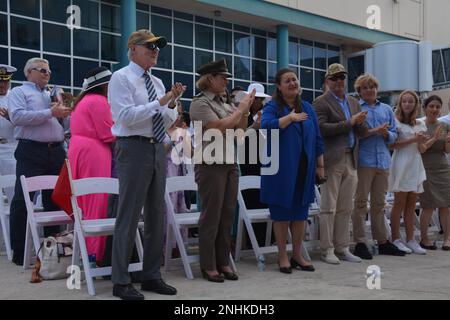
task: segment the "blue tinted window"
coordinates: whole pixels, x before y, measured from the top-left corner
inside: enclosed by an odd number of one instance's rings
[[[186,98],[191,99],[193,96],[193,75],[191,74],[186,74],[174,72],[174,82],[181,82],[182,84],[187,86],[187,88],[184,94],[183,93],[183,98]]]
[[[172,69],[172,47],[171,45],[167,45],[167,46],[160,50],[158,60],[157,67],[161,68]]]
[[[99,25],[99,21],[98,16],[99,5],[98,3],[87,0],[72,0],[72,4],[79,6],[81,11],[81,26],[94,29],[98,29]]]
[[[216,29],[215,32],[216,39],[215,40],[215,50],[224,52],[229,53],[233,52],[232,51],[232,32],[230,31],[225,30],[221,29]]]
[[[315,68],[321,69],[325,69],[327,68],[326,59],[326,55],[327,53],[325,49],[318,48],[314,48],[314,54],[315,64]]]
[[[212,52],[197,50],[195,52],[195,70],[198,70],[199,67],[214,60],[213,58],[213,54]]]
[[[266,82],[267,80],[267,71],[266,69],[267,65],[265,61],[256,60],[252,60],[252,80],[258,82]]]
[[[210,27],[205,26],[196,24],[195,28],[196,32],[196,47],[199,48],[207,49],[212,50],[213,48],[213,29]]]
[[[121,31],[121,20],[120,7],[111,6],[103,4],[102,4],[101,8],[102,30],[104,31],[120,33]]]
[[[9,49],[5,48],[0,47],[0,64],[9,64],[8,61],[8,50]]]
[[[268,44],[268,60],[276,61],[277,59],[277,40],[274,38],[269,38],[268,41],[267,46]]]
[[[11,0],[10,3],[10,7],[11,13],[13,13],[31,17],[38,18],[40,17],[39,0]]]
[[[149,29],[149,14],[144,13],[140,12],[136,12],[136,28],[137,30],[144,29]]]
[[[71,86],[71,65],[70,58],[60,57],[61,56],[44,55],[44,59],[47,59],[49,62],[50,68],[52,72],[50,80],[50,83],[62,86]]]
[[[302,66],[313,67],[313,48],[308,46],[300,45],[300,65]]]
[[[266,53],[267,47],[267,43],[266,38],[256,37],[252,36],[252,40],[253,52],[252,50],[253,57],[261,59],[266,59],[267,57],[267,51]]]
[[[313,89],[314,84],[313,81],[313,70],[304,68],[300,68],[300,83],[302,88],[306,88]]]
[[[298,56],[298,46],[297,42],[289,42],[289,64],[296,65],[298,65],[299,61]]]
[[[238,55],[246,56],[250,56],[250,36],[246,34],[236,33],[234,33],[234,53]]]
[[[67,20],[69,16],[66,12],[67,9],[70,5],[70,0],[60,0],[56,1],[52,0],[42,0],[42,7],[43,19],[45,20],[49,20],[58,22],[62,23],[66,23]]]
[[[182,71],[191,72],[193,72],[193,50],[191,49],[180,47],[175,47],[174,52],[174,69]]]
[[[74,79],[73,79],[75,88],[76,87],[82,87],[83,82],[87,72],[93,69],[98,66],[98,62],[96,61],[91,61],[79,59],[74,59],[73,61]],[[110,68],[110,66],[108,63],[108,68]]]
[[[65,54],[70,54],[70,30],[65,26],[58,25],[46,23],[43,23],[43,47],[44,51],[60,53]],[[85,45],[83,42],[83,46]]]
[[[268,82],[273,83],[275,82],[275,78],[277,71],[277,64],[275,63],[269,63],[268,66]]]
[[[102,33],[101,38],[101,43],[102,47],[101,50],[102,60],[106,60],[119,61],[120,59],[120,55],[119,51],[120,45],[120,37],[112,35]]]
[[[168,42],[172,42],[172,24],[171,19],[154,15],[152,15],[151,18],[151,29],[153,33],[159,36],[164,36],[167,40]]]
[[[28,60],[32,58],[39,57],[40,57],[39,53],[35,53],[31,52],[15,50],[11,50],[11,65],[16,67],[19,71],[14,74],[14,80],[21,81],[25,81],[27,80],[23,72],[20,72],[21,67],[22,67],[22,71]]]
[[[174,42],[178,44],[186,45],[187,46],[192,46],[193,44],[193,24],[189,22],[174,20]]]
[[[98,59],[99,55],[99,33],[85,30],[81,30],[73,29],[73,36],[74,39],[73,44],[73,52],[75,56],[80,56],[93,58]]]
[[[155,69],[152,68],[151,73],[162,81],[166,89],[166,91],[169,91],[170,90],[173,83],[172,80],[172,72],[159,70]]]
[[[0,0],[0,11],[2,11],[6,12],[7,10],[7,0]]]
[[[324,88],[325,76],[325,72],[315,70],[315,89],[318,90],[323,90]]]
[[[7,16],[2,14],[0,14],[0,30],[2,30],[2,32],[0,32],[0,44],[8,45],[8,31]]]
[[[36,50],[40,50],[40,25],[38,21],[31,20],[15,17],[11,17],[11,42],[12,46],[26,48]]]
[[[240,79],[250,80],[250,67],[251,69],[250,63],[250,59],[247,58],[235,57],[234,73],[234,77]]]

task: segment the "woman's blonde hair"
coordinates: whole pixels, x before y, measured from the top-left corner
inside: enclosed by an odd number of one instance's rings
[[[210,74],[207,74],[203,75],[198,79],[196,83],[196,87],[201,91],[205,91],[209,89],[210,85],[210,80],[209,78]]]
[[[356,92],[360,93],[361,87],[365,84],[373,84],[378,90],[379,86],[379,83],[377,79],[372,75],[370,74],[365,74],[367,75],[363,75],[359,76],[355,82],[354,89],[355,87]]]
[[[401,122],[409,125],[412,126],[416,125],[416,119],[418,116],[420,112],[420,99],[418,95],[414,91],[410,90],[405,90],[399,95],[396,107],[395,114],[397,120]],[[401,103],[403,98],[406,94],[408,94],[412,95],[415,101],[415,105],[414,109],[409,118],[409,122],[405,121],[407,120],[405,115],[401,107]]]

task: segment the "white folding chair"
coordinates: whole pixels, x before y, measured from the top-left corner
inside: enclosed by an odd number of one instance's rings
[[[189,280],[194,278],[190,264],[200,261],[197,254],[188,255],[187,248],[188,243],[184,242],[180,229],[185,228],[198,227],[200,212],[178,213],[175,212],[170,196],[171,192],[188,191],[197,191],[198,189],[194,176],[180,176],[178,177],[171,177],[166,179],[166,183],[165,200],[167,212],[167,228],[166,237],[165,260],[165,269],[174,262],[181,260],[172,258],[172,240],[174,236],[180,252],[181,259],[186,275]],[[236,268],[234,262],[230,253],[230,267],[236,272]]]
[[[29,193],[32,192],[44,190],[51,190],[55,187],[58,177],[57,175],[38,176],[26,178],[23,174],[20,178],[27,211],[27,219],[26,234],[24,258],[24,269],[29,268],[31,263],[31,250],[33,245],[36,255],[39,249],[41,241],[39,234],[38,228],[47,226],[66,225],[74,224],[72,220],[64,211],[36,211],[32,200]]]
[[[242,250],[243,227],[246,227],[252,246],[255,257],[259,263],[263,263],[265,261],[264,254],[278,252],[277,246],[270,243],[271,236],[272,222],[270,215],[269,209],[247,209],[243,196],[242,191],[252,189],[260,189],[261,181],[261,176],[241,176],[239,180],[238,205],[239,203],[239,217],[237,234],[235,260],[239,261],[243,253],[249,250]],[[259,223],[262,222],[267,222],[265,247],[259,246],[253,227],[252,223]],[[302,254],[305,259],[310,260],[310,257],[304,241],[302,242]],[[287,250],[292,250],[292,244],[287,244]]]
[[[79,265],[80,253],[88,289],[90,295],[95,295],[95,289],[93,279],[98,276],[111,275],[112,266],[94,268],[90,266],[86,244],[86,237],[113,235],[115,226],[116,218],[94,219],[84,220],[82,211],[79,207],[77,201],[77,197],[92,194],[119,194],[119,183],[117,178],[84,178],[75,180],[70,179],[72,192],[71,202],[74,213],[75,224],[74,231],[74,236],[72,264]],[[143,252],[142,243],[139,232],[137,229],[135,242],[140,262],[130,264],[128,270],[131,272],[142,270]],[[70,171],[70,166],[68,166],[69,170],[69,177],[71,176]]]
[[[15,187],[16,177],[15,175],[0,175],[0,220],[4,242],[6,250],[8,260],[12,261],[12,252],[10,240],[9,226],[10,226],[9,222],[10,208],[10,203],[6,204],[3,198],[3,193],[7,190],[5,189],[10,189]]]

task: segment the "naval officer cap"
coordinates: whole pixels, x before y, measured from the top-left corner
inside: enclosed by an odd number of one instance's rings
[[[10,81],[12,77],[13,73],[17,71],[17,69],[11,66],[3,64],[0,64],[0,81]]]

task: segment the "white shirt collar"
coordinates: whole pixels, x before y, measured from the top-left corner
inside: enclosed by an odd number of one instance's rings
[[[141,77],[145,72],[145,70],[140,66],[139,65],[132,61],[130,61],[129,66],[130,70],[134,73],[139,77]]]

